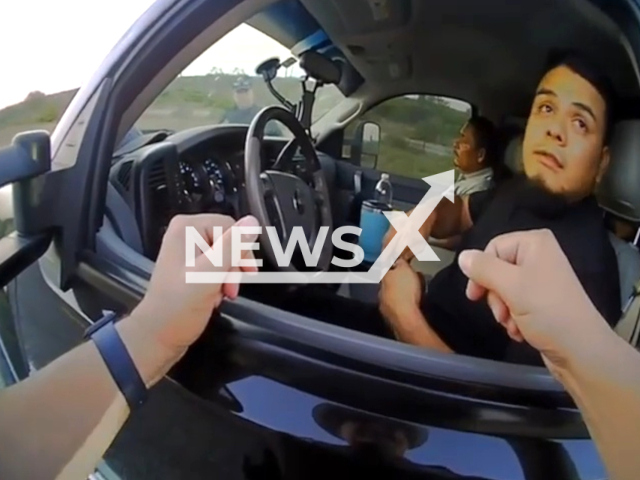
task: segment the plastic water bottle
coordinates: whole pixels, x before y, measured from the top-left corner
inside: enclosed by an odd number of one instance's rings
[[[392,186],[387,173],[382,173],[380,179],[376,185],[374,193],[374,201],[378,202],[388,207],[392,207]]]

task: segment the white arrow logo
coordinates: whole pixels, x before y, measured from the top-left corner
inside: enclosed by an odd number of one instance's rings
[[[371,281],[375,278],[378,283],[384,276],[406,248],[409,247],[419,261],[439,261],[437,255],[419,231],[421,227],[435,209],[443,197],[454,202],[455,178],[455,172],[451,170],[443,173],[423,178],[431,187],[409,216],[404,212],[384,212],[397,233],[381,254],[368,272],[371,276]]]
[[[290,284],[299,283],[303,284],[312,283],[379,283],[407,247],[411,250],[419,261],[439,261],[438,257],[426,240],[420,235],[419,230],[437,206],[443,197],[453,202],[454,198],[455,178],[454,169],[446,172],[421,179],[429,184],[430,188],[408,217],[406,213],[396,211],[383,213],[397,232],[392,240],[382,252],[369,271],[357,273],[351,271],[347,272],[261,272],[251,275],[247,275],[240,272],[186,272],[186,283],[219,283],[223,282],[232,283],[240,282],[245,283],[285,283]]]

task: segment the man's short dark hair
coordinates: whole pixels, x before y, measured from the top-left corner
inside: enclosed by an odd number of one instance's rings
[[[497,131],[492,121],[485,117],[481,116],[472,116],[467,123],[473,130],[476,147],[485,150],[485,155],[487,162],[490,166],[496,161],[497,153]]]
[[[558,67],[564,66],[584,79],[588,82],[596,89],[603,99],[605,104],[605,121],[604,142],[607,146],[610,142],[615,120],[616,99],[614,87],[608,76],[604,74],[604,70],[581,54],[576,51],[568,50],[559,50],[550,52],[546,65],[543,76],[552,70]]]
[[[493,153],[496,137],[496,129],[492,121],[485,117],[481,116],[473,116],[468,120],[467,124],[473,128],[475,142],[477,147],[487,150],[487,153]]]

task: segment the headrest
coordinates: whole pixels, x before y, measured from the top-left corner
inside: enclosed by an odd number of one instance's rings
[[[514,136],[508,143],[504,152],[504,164],[514,173],[518,173],[523,171],[522,158],[522,146],[524,135],[521,133]]]
[[[610,164],[597,189],[597,197],[602,208],[621,218],[640,223],[640,120],[627,120],[617,123],[614,129],[610,146]]]

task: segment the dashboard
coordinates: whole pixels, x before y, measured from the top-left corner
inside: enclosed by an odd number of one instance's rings
[[[218,213],[238,218],[250,213],[245,191],[244,154],[247,126],[214,126],[191,129],[170,135],[158,143],[147,145],[116,160],[111,168],[110,181],[124,198],[134,213],[141,231],[145,255],[155,258],[160,246],[162,237],[172,217],[182,213]],[[263,169],[272,168],[282,149],[289,143],[287,138],[266,138],[263,144]]]
[[[224,154],[213,147],[204,148],[185,152],[179,157],[178,166],[183,183],[185,193],[189,202],[199,210],[236,216],[241,208],[239,194],[244,185],[243,163],[244,159],[243,153]]]
[[[185,180],[187,189],[191,195],[200,196],[206,195],[206,191],[210,191],[211,198],[210,201],[219,204],[223,204],[229,196],[226,190],[233,188],[234,192],[238,189],[235,187],[229,186],[236,183],[231,172],[231,167],[228,162],[219,160],[211,156],[204,159],[203,163],[186,160],[180,160],[180,172]]]

